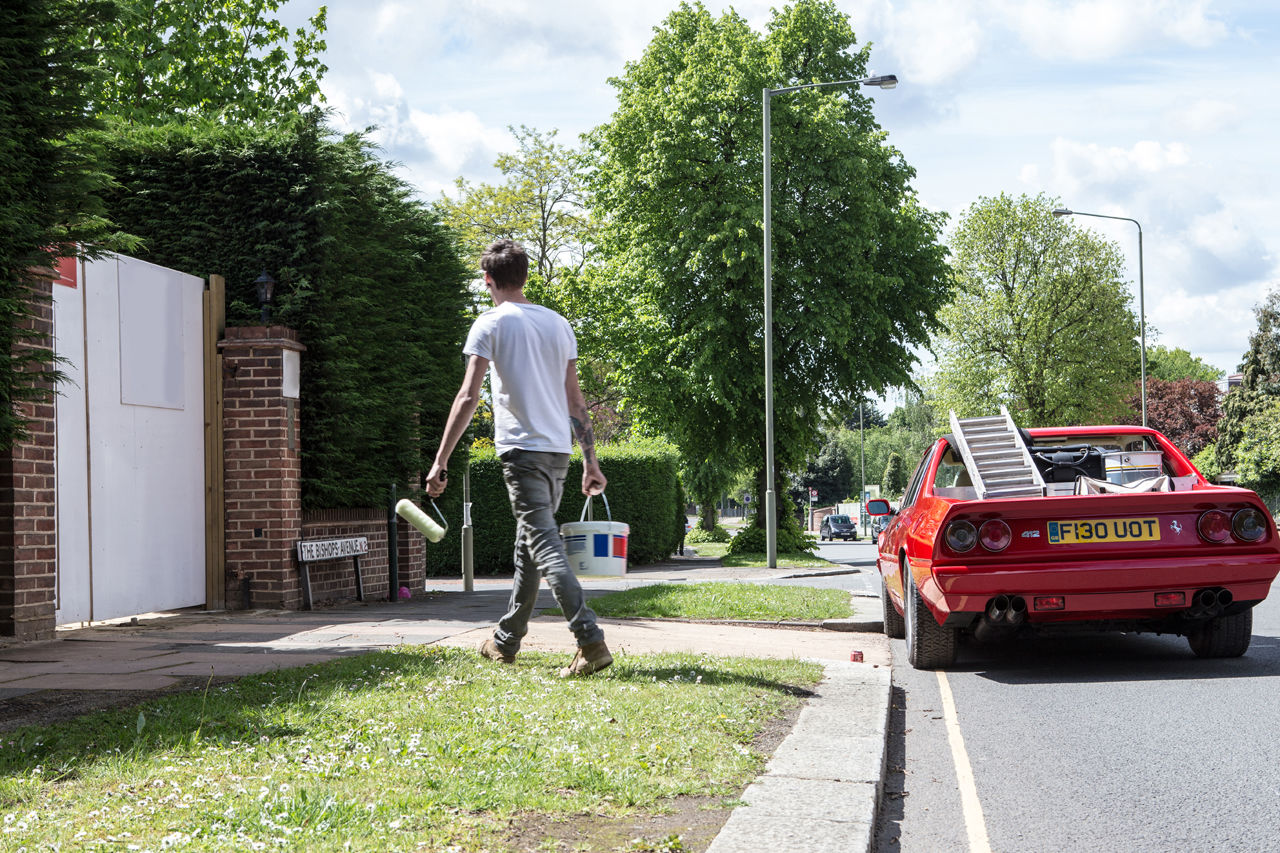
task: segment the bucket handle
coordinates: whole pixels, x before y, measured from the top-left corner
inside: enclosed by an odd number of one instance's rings
[[[583,509],[580,518],[580,522],[587,520],[587,515],[591,502],[592,496],[589,495],[584,503]],[[609,522],[612,522],[611,513],[607,499],[603,491],[599,494],[604,503]]]

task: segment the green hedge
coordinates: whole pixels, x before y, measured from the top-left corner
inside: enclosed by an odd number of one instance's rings
[[[272,322],[297,328],[307,349],[302,358],[302,501],[309,509],[380,505],[393,481],[404,488],[428,468],[462,373],[461,344],[466,332],[467,276],[450,234],[359,134],[336,138],[320,126],[303,122],[268,128],[195,123],[157,127],[114,126],[100,138],[106,167],[118,184],[109,197],[111,215],[122,228],[144,239],[139,258],[203,277],[219,273],[227,278],[227,325],[257,325],[260,321],[254,281],[265,268],[277,281]]]
[[[684,494],[677,475],[678,461],[675,449],[655,442],[599,447],[602,470],[610,483],[606,491],[613,519],[629,524],[628,566],[663,561],[678,549],[684,535]],[[515,524],[502,475],[501,464],[491,448],[472,450],[470,475],[475,571],[477,575],[507,574],[513,571]],[[461,575],[460,539],[462,495],[462,479],[457,464],[448,491],[436,502],[451,526],[447,537],[439,543],[427,543],[427,575],[435,577]],[[557,522],[578,521],[585,499],[581,492],[581,457],[576,452],[571,461]],[[606,518],[602,501],[593,501],[596,520]]]

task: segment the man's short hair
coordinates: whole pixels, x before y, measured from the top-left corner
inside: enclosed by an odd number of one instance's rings
[[[482,256],[480,264],[482,270],[490,275],[496,287],[503,289],[516,289],[524,286],[528,275],[529,261],[527,253],[521,245],[510,239],[502,239],[491,244]]]

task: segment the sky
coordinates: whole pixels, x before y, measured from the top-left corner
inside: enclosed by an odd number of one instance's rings
[[[956,219],[981,197],[1045,193],[1072,210],[1136,219],[1141,228],[1143,284],[1148,343],[1183,348],[1226,373],[1235,372],[1257,325],[1253,310],[1280,281],[1280,185],[1275,171],[1280,125],[1280,4],[1235,0],[838,0],[861,44],[872,43],[870,73],[898,75],[898,88],[874,93],[875,113],[890,142],[917,171],[914,187],[923,203]],[[609,120],[617,103],[609,80],[638,58],[677,0],[329,0],[325,92],[334,125],[343,130],[369,129],[401,176],[428,201],[453,188],[456,177],[497,182],[496,156],[515,147],[509,125],[556,131],[564,143]],[[1136,313],[1139,275],[1138,227],[1131,222],[1077,216],[1074,221],[1115,242],[1126,257]],[[715,15],[732,8],[760,32],[780,2],[705,3]],[[300,25],[322,4],[316,0],[289,0],[280,11],[283,22]]]

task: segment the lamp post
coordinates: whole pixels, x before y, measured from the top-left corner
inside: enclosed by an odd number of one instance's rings
[[[859,422],[861,469],[861,484],[858,501],[858,516],[860,520],[863,534],[866,535],[866,515],[864,511],[866,498],[865,455],[864,420],[864,402],[860,400],[859,407]]]
[[[1142,228],[1139,222],[1132,218],[1076,211],[1065,208],[1058,208],[1051,211],[1055,217],[1070,216],[1086,216],[1132,222],[1138,228],[1139,290],[1140,322],[1140,391],[1142,426],[1147,427],[1146,357],[1145,348],[1145,319],[1143,269],[1143,241]]]
[[[771,185],[771,100],[774,96],[804,89],[862,85],[892,90],[897,84],[896,75],[883,75],[873,77],[822,83],[813,83],[775,89],[764,88],[762,96],[763,151],[763,176],[764,184],[763,207],[765,377],[765,419],[766,467],[765,500],[767,555],[768,567],[775,568],[777,564],[777,533],[774,458],[772,318]]]

